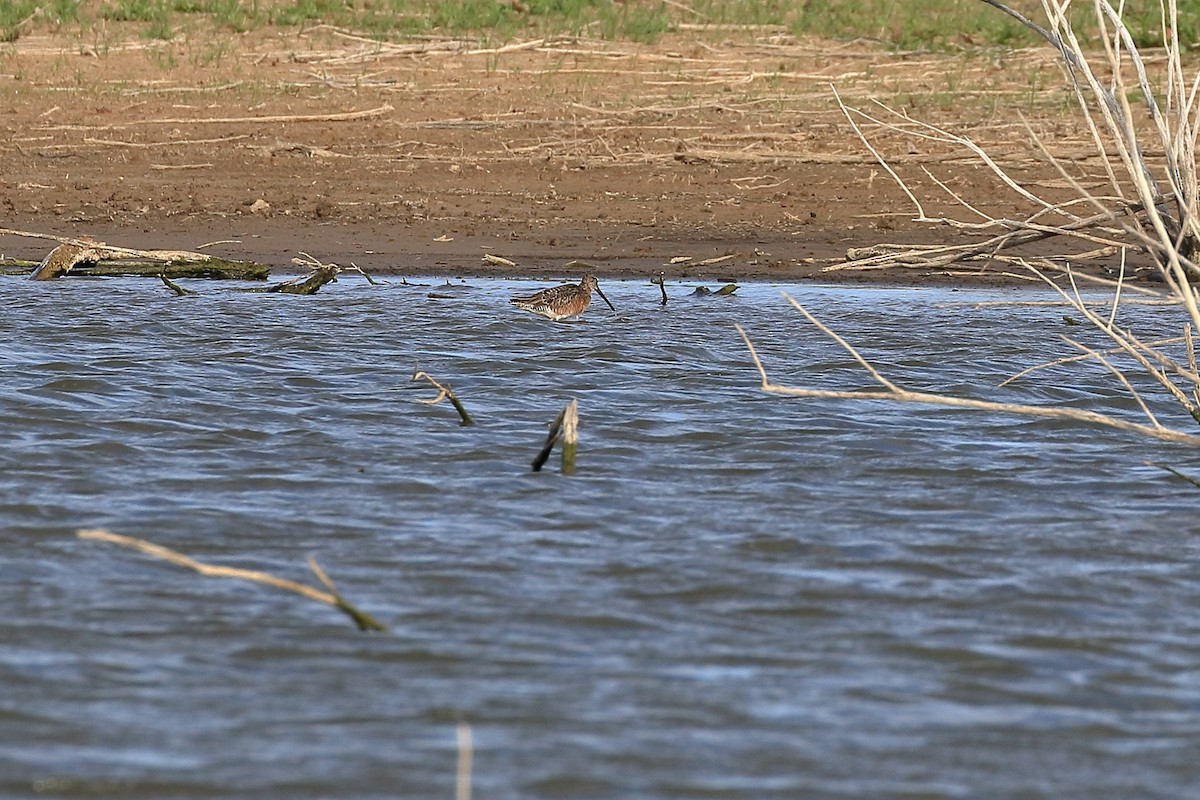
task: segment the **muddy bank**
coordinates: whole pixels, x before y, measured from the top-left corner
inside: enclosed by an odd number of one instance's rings
[[[604,278],[667,275],[668,279],[1024,283],[1001,268],[867,272],[825,272],[847,249],[885,242],[934,243],[949,234],[914,223],[913,205],[859,141],[832,99],[831,81],[849,104],[882,100],[907,113],[947,125],[991,147],[1005,168],[1052,201],[1064,192],[1056,174],[1035,163],[1008,106],[1015,102],[1052,149],[1087,178],[1100,167],[1089,160],[1047,52],[938,55],[889,53],[865,43],[809,42],[753,32],[668,38],[652,45],[576,40],[534,41],[507,48],[379,45],[328,28],[192,33],[167,43],[149,43],[112,26],[113,44],[100,53],[62,35],[21,37],[3,55],[0,84],[6,103],[0,148],[0,209],[9,227],[67,236],[88,236],[125,247],[196,250],[268,263],[285,272],[299,252],[385,274],[562,275],[562,265],[576,259],[593,263]],[[993,214],[1023,216],[1022,202],[959,149],[881,132],[877,143],[916,190],[929,196],[926,214],[963,213],[923,170]],[[45,243],[5,237],[0,248],[8,256],[41,259]],[[215,62],[194,56],[217,42],[225,55]],[[511,259],[515,269],[483,264],[484,253]],[[956,95],[946,98],[947,74],[955,76]],[[1032,74],[1048,88],[1030,89]]]

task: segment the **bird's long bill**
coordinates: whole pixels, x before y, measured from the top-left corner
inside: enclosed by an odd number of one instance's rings
[[[615,307],[613,305],[604,294],[597,284],[596,289],[597,294],[601,297],[611,310],[615,311]]]

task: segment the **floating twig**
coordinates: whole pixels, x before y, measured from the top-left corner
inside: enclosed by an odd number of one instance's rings
[[[374,280],[372,276],[360,267],[352,262],[348,270],[355,271],[362,275],[370,285],[381,285],[386,282]]]
[[[473,420],[461,402],[455,394],[450,385],[441,383],[424,371],[416,371],[411,380],[416,381],[424,379],[439,391],[438,395],[431,399],[417,401],[425,404],[434,405],[446,399],[450,401],[460,416],[462,426],[469,426],[473,424]]]
[[[116,534],[100,529],[85,529],[76,531],[78,538],[115,543],[193,570],[205,576],[241,579],[286,590],[334,607],[351,617],[361,631],[385,631],[385,627],[369,615],[350,604],[339,594],[333,584],[314,559],[310,557],[308,563],[313,572],[329,591],[322,591],[311,586],[287,579],[280,578],[260,571],[214,565],[198,561],[174,550],[137,538]]]

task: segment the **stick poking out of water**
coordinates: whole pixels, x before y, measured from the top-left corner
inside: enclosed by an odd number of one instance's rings
[[[331,606],[350,616],[361,631],[385,631],[385,627],[369,615],[344,600],[332,582],[313,558],[307,560],[316,577],[328,588],[327,592],[292,580],[280,578],[260,571],[214,565],[198,561],[174,550],[137,538],[116,534],[100,529],[84,529],[76,532],[80,539],[104,541],[124,546],[193,570],[205,576],[241,579],[283,589]]]
[[[661,305],[665,307],[668,303],[668,297],[665,288],[665,272],[660,271],[660,273],[655,277],[651,279],[651,284],[657,284],[660,288],[662,298],[661,301]]]
[[[1192,477],[1171,466],[1148,461],[1144,461],[1145,465],[1158,468],[1168,472],[1200,489],[1200,479]]]
[[[562,473],[567,475],[574,474],[575,468],[575,460],[577,445],[577,428],[578,424],[577,401],[573,398],[564,409],[562,432],[563,442],[561,454],[561,467]]]
[[[578,420],[576,399],[572,399],[556,417],[552,423],[546,440],[541,450],[532,462],[532,469],[535,473],[541,470],[561,437],[564,441],[562,451],[562,474],[574,474],[577,445],[577,430]]]
[[[423,379],[427,381],[440,392],[435,398],[417,401],[425,404],[434,405],[448,398],[460,416],[462,426],[469,426],[473,424],[473,420],[453,391],[450,385],[441,383],[424,371],[416,371],[411,379],[415,381]]]
[[[565,408],[559,412],[555,419],[551,424],[546,440],[542,448],[535,457],[532,463],[532,471],[536,472],[540,471],[548,459],[561,434],[563,421],[566,410]]]
[[[458,755],[456,775],[456,800],[470,800],[472,784],[472,768],[473,754],[472,731],[470,724],[465,722],[461,722],[457,724],[456,734]]]
[[[178,296],[194,295],[198,294],[196,291],[179,286],[168,278],[165,273],[160,273],[159,276],[164,285]]]

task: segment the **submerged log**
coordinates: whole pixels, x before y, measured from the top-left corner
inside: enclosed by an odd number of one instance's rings
[[[242,289],[242,291],[312,295],[327,283],[334,281],[340,273],[349,271],[361,274],[372,286],[379,283],[355,264],[344,268],[332,263],[325,263],[302,251],[299,257],[291,259],[293,264],[310,268],[310,272],[302,278],[296,278],[277,284],[261,288]]]
[[[177,261],[160,264],[127,260],[106,261],[95,265],[78,267],[72,274],[80,276],[105,277],[142,277],[153,278],[164,276],[171,279],[186,278],[201,278],[219,280],[266,280],[270,274],[271,266],[255,262],[229,260],[218,258],[202,262],[185,262]]]
[[[730,296],[734,294],[740,286],[731,283],[725,285],[714,291],[702,286],[698,287],[693,291],[692,296]]]
[[[294,279],[269,286],[243,289],[242,291],[252,292],[281,293],[304,295],[313,295],[325,284],[335,280],[341,269],[335,265],[325,265],[314,270],[302,279]]]

